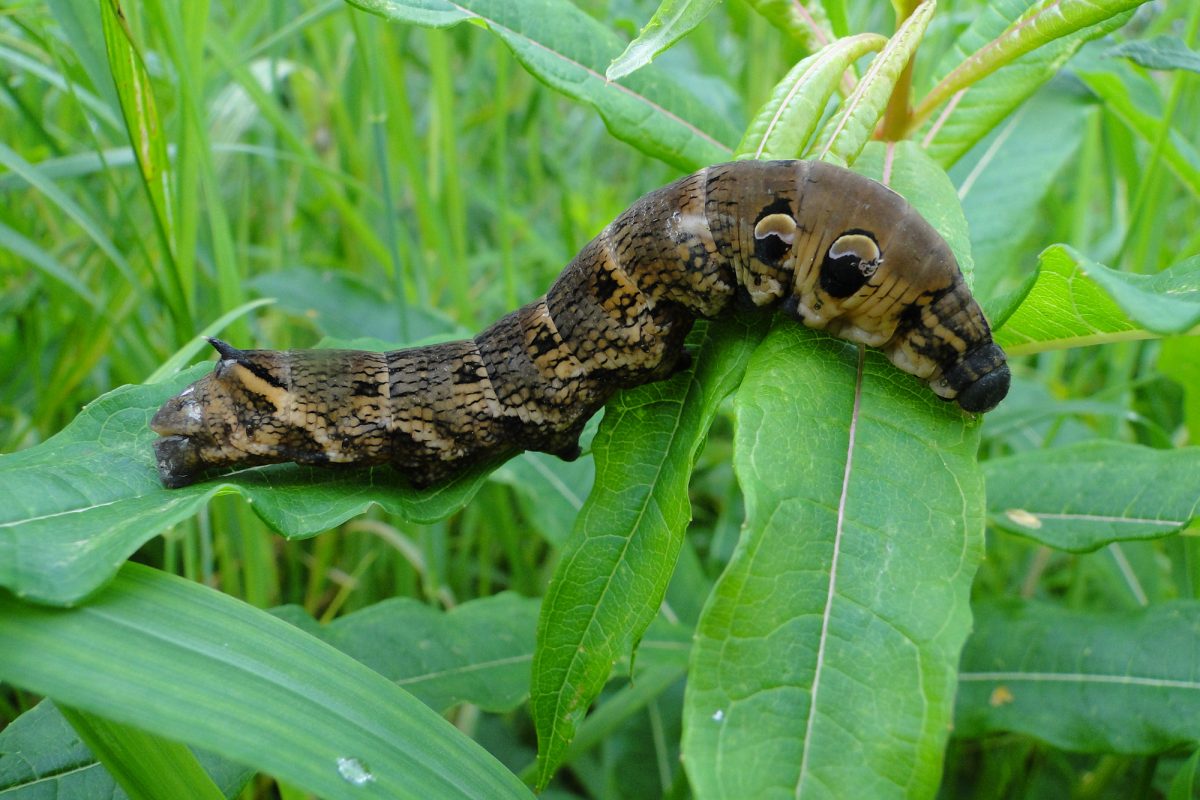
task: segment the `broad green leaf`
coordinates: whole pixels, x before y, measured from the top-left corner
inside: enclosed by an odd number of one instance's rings
[[[974,288],[977,297],[988,298],[995,295],[997,286],[1029,274],[1037,246],[1030,252],[1026,243],[1043,217],[1038,212],[1043,200],[1060,179],[1063,169],[1079,148],[1087,117],[1095,107],[1083,102],[1078,92],[1057,91],[1047,87],[1006,120],[994,134],[971,153],[977,157],[961,160],[950,173],[956,184],[970,230],[972,251],[979,268]]]
[[[881,49],[888,40],[876,34],[866,33],[838,40],[796,64],[774,88],[770,98],[752,120],[735,152],[735,158],[793,158],[799,155],[813,133],[829,100],[848,68],[858,59],[867,53]]]
[[[1118,272],[1088,259],[1065,245],[1053,245],[1041,253],[1036,276],[1009,314],[1000,308],[992,318],[997,320],[996,342],[1014,355],[1116,341],[1151,338],[1157,335],[1187,332],[1200,323],[1200,257],[1192,258],[1153,276]]]
[[[773,24],[798,40],[810,51],[815,51],[834,42],[835,36],[824,7],[820,0],[746,0],[754,9]]]
[[[184,796],[198,800],[215,800],[226,797],[204,770],[196,757],[186,745],[155,736],[132,726],[122,724],[76,709],[64,706],[59,710],[129,796],[138,800],[172,800]]]
[[[156,437],[147,424],[162,403],[212,368],[203,363],[161,384],[120,387],[89,404],[66,429],[40,445],[0,457],[0,585],[30,600],[63,605],[76,603],[110,579],[121,563],[148,539],[196,513],[216,494],[240,493],[267,524],[289,537],[307,537],[334,526],[376,505],[413,521],[428,522],[446,517],[466,504],[486,477],[488,467],[476,469],[445,486],[422,492],[409,487],[391,467],[331,471],[295,465],[278,465],[248,469],[181,489],[167,490],[159,484],[151,445]]]
[[[68,610],[34,606],[0,594],[0,680],[76,707],[244,763],[328,800],[340,798],[531,797],[526,787],[490,755],[430,709],[369,668],[266,613],[203,586],[131,564],[84,606]]]
[[[816,158],[843,164],[852,163],[865,146],[886,108],[898,79],[919,45],[936,7],[936,0],[924,0],[901,25],[882,50],[874,58],[853,92],[823,128],[811,153]]]
[[[1084,67],[1074,71],[1084,84],[1104,102],[1106,108],[1147,143],[1154,144],[1158,141],[1163,122],[1158,92],[1148,77],[1136,75],[1129,69],[1118,70]],[[1162,159],[1194,196],[1200,197],[1200,151],[1196,148],[1194,132],[1182,132],[1172,126],[1162,144]]]
[[[1060,69],[1086,42],[1104,35],[1126,23],[1133,12],[1125,12],[1051,41],[1003,66],[987,77],[957,90],[949,102],[935,118],[931,116],[936,109],[921,103],[914,115],[914,123],[919,126],[918,138],[937,162],[945,167],[952,165],[975,144],[996,127]],[[939,62],[934,74],[948,76],[974,53],[997,47],[1001,37],[1029,7],[1027,0],[990,0]]]
[[[923,121],[936,109],[958,92],[966,89],[1002,67],[1011,63],[1023,55],[1052,42],[1136,8],[1148,0],[1038,0],[1018,17],[1002,32],[977,50],[939,81],[923,99],[913,115],[917,121]]]
[[[747,500],[747,522],[733,559],[709,599],[698,629],[685,706],[684,754],[691,784],[699,796],[757,797],[771,794],[880,797],[930,794],[937,784],[951,707],[958,652],[969,627],[968,590],[982,550],[983,484],[975,460],[979,429],[953,407],[936,400],[923,383],[894,369],[881,355],[870,350],[860,379],[854,347],[794,325],[778,324],[755,354],[736,398],[735,468]],[[969,243],[952,184],[913,144],[871,145],[854,167],[881,179],[912,201],[946,238],[969,270]]]
[[[717,584],[699,625],[686,697],[684,756],[691,784],[700,797],[928,797],[937,787],[951,714],[958,653],[970,628],[969,587],[982,552],[983,485],[975,460],[979,428],[875,352],[868,353],[862,377],[856,377],[857,350],[848,344],[793,325],[778,325],[756,352],[736,399],[735,469],[746,496],[747,522],[733,560]]]
[[[537,784],[543,787],[563,760],[585,711],[606,683],[612,667],[641,637],[660,607],[691,515],[687,489],[693,462],[722,399],[739,383],[747,359],[766,327],[767,316],[757,315],[747,321],[729,319],[710,324],[692,340],[702,341],[695,368],[664,382],[645,385],[622,393],[610,402],[593,444],[596,474],[594,487],[577,519],[545,597],[538,625],[538,647],[534,661],[531,705],[539,741]]]
[[[685,36],[700,23],[721,0],[663,0],[647,24],[621,54],[610,63],[605,73],[606,79],[613,81],[621,79],[648,64],[659,54],[663,52]]]
[[[994,525],[1060,550],[1083,552],[1097,549],[1115,541],[1164,537],[1182,529],[1200,514],[1200,447],[1160,450],[1138,445],[1099,440],[1061,448],[1034,450],[984,462],[989,518]]]
[[[102,0],[100,4],[104,35],[109,63],[130,141],[137,159],[143,186],[150,201],[163,250],[163,263],[156,268],[156,280],[176,319],[183,326],[190,327],[189,299],[195,289],[190,284],[192,273],[182,273],[176,269],[174,261],[175,227],[171,179],[171,163],[167,156],[165,139],[158,113],[152,86],[141,55],[134,42],[118,0]]]
[[[0,795],[17,800],[47,796],[38,792],[50,792],[50,796],[65,798],[121,797],[111,775],[95,757],[51,701],[44,700],[10,723],[0,734]],[[253,769],[205,754],[196,755],[225,797],[234,797],[252,776]]]
[[[539,600],[508,593],[469,602],[443,613],[411,598],[393,598],[334,620],[319,633],[323,640],[378,672],[439,712],[468,701],[486,711],[509,712],[527,697]]]
[[[439,712],[465,702],[496,713],[512,711],[528,696],[535,641],[535,630],[540,600],[504,593],[467,602],[445,612],[408,598],[393,598],[351,613],[322,626],[297,607],[287,606],[274,613],[380,673]],[[638,671],[665,668],[675,671],[685,666],[690,634],[688,627],[655,619],[639,646]],[[622,658],[619,672],[629,672],[629,658]]]
[[[1109,58],[1123,57],[1147,69],[1160,70],[1170,70],[1179,69],[1200,73],[1200,53],[1190,48],[1181,40],[1174,37],[1162,35],[1150,39],[1125,42],[1108,50],[1105,54]]]
[[[976,609],[975,631],[964,649],[955,720],[955,735],[973,739],[992,733],[1017,731],[1065,750],[1077,752],[1151,754],[1200,742],[1200,602],[1177,601],[1132,611],[1111,613],[1070,610],[1042,603],[987,604]]]
[[[729,160],[736,133],[729,120],[679,84],[663,76],[642,71],[618,83],[607,81],[604,74],[606,67],[622,48],[618,36],[565,0],[457,0],[349,0],[353,5],[392,20],[434,27],[448,27],[468,20],[482,26],[501,38],[530,73],[554,89],[595,109],[615,136],[648,154],[687,171]]]

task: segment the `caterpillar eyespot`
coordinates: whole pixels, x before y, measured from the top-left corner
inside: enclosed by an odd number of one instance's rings
[[[968,290],[948,245],[909,203],[888,188],[845,169],[810,161],[747,161],[711,166],[640,198],[582,249],[543,296],[497,321],[473,339],[391,352],[241,350],[211,339],[221,358],[214,371],[166,402],[151,421],[159,476],[168,488],[200,481],[210,469],[292,461],[321,465],[391,463],[419,487],[445,480],[468,466],[531,449],[570,459],[579,456],[578,438],[586,421],[619,389],[666,378],[688,362],[682,344],[696,317],[715,317],[740,298],[757,307],[778,307],[807,326],[882,349],[897,367],[928,381],[933,392],[971,412],[988,412],[1005,397],[1011,380],[1004,352],[994,344],[987,321]]]

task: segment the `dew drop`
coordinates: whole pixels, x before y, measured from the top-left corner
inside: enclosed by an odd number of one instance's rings
[[[365,785],[374,781],[375,777],[366,764],[358,758],[352,757],[338,757],[337,762],[337,768],[341,777],[352,785],[359,786]]]

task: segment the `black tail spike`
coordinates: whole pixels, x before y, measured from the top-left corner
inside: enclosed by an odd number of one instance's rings
[[[248,358],[244,352],[219,339],[211,337],[206,337],[207,341],[217,350],[222,359],[232,360],[244,364],[248,362]]]

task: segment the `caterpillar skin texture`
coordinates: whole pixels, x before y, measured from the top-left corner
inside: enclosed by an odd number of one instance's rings
[[[579,454],[578,438],[585,423],[618,389],[662,379],[687,362],[682,344],[695,318],[716,316],[735,303],[781,308],[810,327],[883,350],[898,368],[927,380],[935,393],[974,413],[990,410],[1007,395],[1010,369],[945,242],[903,197],[880,184],[834,165],[803,161],[745,161],[710,167],[642,197],[585,246],[542,297],[504,317],[471,340],[389,352],[240,350],[212,339],[221,359],[212,372],[167,402],[151,421],[160,480],[168,487],[188,486],[213,468],[293,461],[308,464],[392,464],[419,487],[442,481],[470,465],[533,449],[571,460]]]

